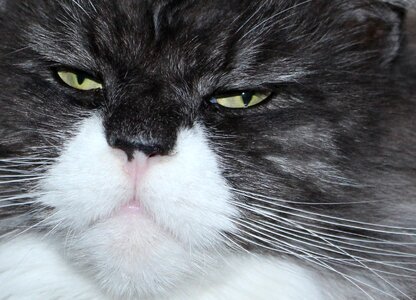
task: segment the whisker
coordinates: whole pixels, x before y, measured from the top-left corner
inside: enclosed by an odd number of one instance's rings
[[[21,231],[16,235],[11,238],[14,239],[15,239],[31,230],[38,227],[43,224],[47,222],[51,219],[57,215],[57,213],[54,213],[52,214],[38,222],[26,228],[25,230]]]
[[[24,182],[37,181],[46,177],[42,176],[39,176],[37,177],[28,178],[18,179],[14,180],[0,181],[0,185],[2,185],[14,183],[20,183]]]
[[[39,175],[31,174],[18,174],[16,175],[0,175],[0,179],[3,178],[38,178]]]
[[[373,250],[384,251],[382,252],[374,252],[362,250],[358,248],[350,249],[349,250],[359,251],[360,252],[373,254],[389,256],[408,257],[416,257],[416,255],[412,253],[393,251],[376,248],[365,246],[358,245],[338,240],[342,237],[337,237],[338,239],[329,238],[330,240],[356,247]],[[263,216],[269,219],[279,222],[283,222],[284,223],[289,221],[282,217],[272,214],[271,214],[263,209],[262,210],[258,210],[248,205],[236,202],[233,204],[244,209]],[[325,235],[327,233],[319,233]],[[388,244],[387,240],[384,244]],[[279,226],[274,224],[273,224],[273,226]],[[308,224],[303,224],[304,225],[310,225]],[[265,222],[267,221],[262,221]],[[268,223],[271,224],[273,223]]]
[[[290,254],[298,258],[318,265],[324,268],[336,273],[355,286],[366,295],[370,298],[369,299],[376,300],[372,296],[367,293],[363,288],[356,283],[356,281],[364,285],[366,285],[365,283],[360,281],[357,279],[350,276],[346,275],[320,260],[318,257],[311,255],[305,250],[297,249],[303,253],[303,255],[292,252],[294,251],[289,250],[282,246],[267,240],[265,242],[284,250],[278,250],[274,248],[264,245],[240,236],[236,235],[237,238],[240,238],[251,244],[256,245],[262,248],[276,252],[281,252],[285,253]],[[249,235],[255,238],[255,239],[259,239],[264,241],[264,239],[253,235],[244,231],[244,233]],[[369,286],[373,288],[375,287]]]
[[[29,202],[15,203],[3,205],[0,205],[0,210],[2,209],[14,207],[25,206],[29,205],[34,204],[37,202],[35,201],[31,201]]]
[[[45,194],[46,193],[42,193],[38,192],[40,193],[26,193],[21,195],[8,197],[4,198],[0,197],[0,202],[14,201],[17,200],[32,198],[38,197]]]
[[[267,23],[271,23],[277,18],[282,15],[283,15],[292,10],[294,10],[294,9],[307,4],[311,2],[311,0],[308,0],[301,2],[290,7],[286,9],[282,10],[275,14],[265,19],[252,28],[242,36],[239,40],[243,40],[249,35],[257,31],[257,29],[267,24]]]
[[[390,231],[359,226],[361,225],[372,226],[378,228],[383,228],[408,231],[416,231],[416,228],[409,228],[396,226],[392,226],[377,224],[345,219],[317,213],[312,212],[288,206],[274,202],[269,201],[240,191],[235,192],[239,194],[258,201],[278,207],[288,209],[284,211],[275,208],[267,207],[257,204],[251,204],[257,207],[275,211],[288,214],[299,217],[337,226],[358,229],[375,232],[392,234],[399,235],[416,236],[416,233],[411,233],[396,231]],[[341,221],[349,223],[357,224],[359,225],[352,225],[343,223],[339,223],[316,218],[310,217],[300,214],[293,213],[288,211],[287,210],[291,210],[293,211],[328,219],[337,221]],[[265,195],[264,198],[268,198]]]
[[[362,262],[362,259],[358,259],[353,255],[352,254],[345,251],[345,249],[333,244],[329,241],[313,231],[310,230],[302,226],[301,228],[302,228],[306,230],[314,236],[326,242],[330,245],[338,249],[345,254],[345,255],[350,257],[364,268],[368,270],[379,278],[386,283],[391,287],[400,293],[407,298],[411,300],[411,298],[406,294],[394,285],[389,281],[379,274],[378,270],[376,270],[367,266],[367,265]],[[294,221],[290,221],[290,223],[297,223]]]
[[[233,249],[237,250],[241,250],[247,253],[252,253],[234,241],[225,234],[221,232],[219,232],[219,233],[223,239],[224,238],[226,243]],[[231,244],[231,245],[229,244],[230,242]]]
[[[289,238],[287,230],[293,230],[281,226],[277,226],[276,227],[274,223],[273,226],[269,226],[269,224],[266,224],[266,228],[267,227],[273,230],[277,227],[284,230],[285,232],[281,234],[275,231],[271,231],[265,228],[264,229],[265,223],[251,220],[250,222],[245,221],[249,228],[253,229],[253,225],[263,231],[258,233],[265,235],[264,231],[272,234],[276,236],[280,236],[286,239],[294,240],[294,241],[306,244],[315,248],[322,249],[339,254],[343,254],[352,257],[360,265],[354,264],[357,267],[362,267],[364,261],[368,263],[377,263],[377,264],[391,267],[412,272],[416,272],[416,270],[390,264],[380,261],[376,261],[368,259],[362,257],[352,256],[346,252],[344,247],[337,246],[325,240],[325,243],[340,250],[338,251],[324,247],[315,245],[316,241],[292,233],[288,233],[296,238]],[[400,277],[409,278],[416,278],[415,276],[406,275],[382,270],[373,270],[385,274],[392,275]],[[299,239],[305,239],[309,241],[315,243],[307,243]],[[340,261],[345,261],[342,259],[331,258],[331,260]],[[284,221],[292,223],[291,221],[283,219]],[[269,239],[274,239],[272,236],[268,236]],[[319,254],[315,252],[309,251],[310,252],[319,255]],[[257,226],[253,224],[259,225]]]

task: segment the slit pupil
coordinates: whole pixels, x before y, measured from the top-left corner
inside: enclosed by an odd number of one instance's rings
[[[79,85],[82,85],[83,81],[84,82],[86,78],[86,76],[82,74],[77,74],[76,79],[77,77],[77,81]]]
[[[245,107],[249,107],[248,106],[250,103],[252,99],[253,95],[253,93],[249,92],[242,92],[241,96]]]

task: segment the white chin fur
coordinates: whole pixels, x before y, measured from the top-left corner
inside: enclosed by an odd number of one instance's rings
[[[235,231],[231,218],[237,216],[237,210],[230,204],[231,194],[219,168],[216,156],[209,146],[201,127],[197,125],[190,129],[184,129],[179,132],[175,152],[172,156],[160,158],[148,168],[136,189],[131,179],[123,169],[126,163],[126,157],[107,145],[102,122],[98,116],[93,116],[82,123],[78,132],[67,144],[57,162],[49,171],[45,180],[41,181],[40,188],[45,195],[40,198],[40,202],[55,209],[48,221],[70,233],[66,242],[70,259],[84,268],[98,283],[105,290],[115,296],[124,297],[163,293],[164,289],[174,285],[206,260],[206,254],[221,247],[221,231]],[[115,215],[116,210],[135,197],[140,200],[144,214]]]
[[[121,269],[114,269],[119,264],[130,264],[128,260],[121,262],[116,257],[111,261],[104,257],[104,262],[100,261],[106,253],[101,251],[100,247],[111,247],[108,243],[110,237],[96,236],[92,242],[102,239],[97,248],[84,248],[84,250],[97,253],[87,253],[87,257],[94,256],[95,260],[91,263],[90,268],[97,268],[96,263],[104,263],[107,270],[98,269],[107,280],[115,280],[110,282],[102,281],[113,296],[103,295],[96,285],[77,269],[70,266],[62,256],[62,252],[57,243],[50,239],[45,239],[38,235],[25,235],[5,244],[0,244],[0,299],[19,300],[47,300],[51,299],[68,300],[133,300],[254,300],[325,300],[329,299],[348,300],[352,297],[345,297],[337,291],[343,291],[344,287],[331,283],[322,290],[320,276],[297,266],[288,259],[282,259],[249,255],[241,255],[225,256],[217,261],[206,262],[209,267],[204,268],[203,280],[196,276],[186,281],[178,289],[173,289],[164,295],[159,290],[155,290],[156,297],[142,297],[139,290],[129,286],[130,280],[150,280],[144,274],[151,274],[151,270],[136,272],[135,276],[118,275],[111,277],[111,271],[120,273]],[[171,262],[183,266],[183,261],[174,259],[177,245],[173,245],[172,253],[168,260],[155,256],[148,262],[154,272],[164,272],[165,279],[172,275],[176,275],[177,271],[171,272]],[[133,271],[137,264],[133,262],[131,266],[124,269]],[[157,281],[150,285],[146,288],[157,287]],[[153,264],[158,259],[162,259],[158,265]],[[161,248],[161,253],[168,250]],[[80,242],[81,247],[87,246]],[[166,247],[172,246],[166,243]]]

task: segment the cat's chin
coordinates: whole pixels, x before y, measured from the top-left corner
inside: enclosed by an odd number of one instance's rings
[[[73,239],[70,246],[71,259],[85,270],[98,284],[105,292],[118,299],[142,298],[154,295],[162,295],[183,280],[187,274],[192,273],[192,265],[195,260],[185,248],[170,234],[157,225],[150,217],[135,207],[124,207],[117,214],[97,224]]]
[[[92,228],[92,234],[97,234],[100,238],[100,240],[108,243],[109,250],[113,255],[122,257],[129,258],[128,254],[133,251],[135,255],[146,256],[151,255],[151,251],[157,248],[159,244],[166,240],[171,239],[170,235],[160,228],[152,219],[140,206],[134,206],[129,204],[124,206],[112,216]],[[106,239],[100,235],[105,233]],[[138,259],[136,256],[134,259]]]

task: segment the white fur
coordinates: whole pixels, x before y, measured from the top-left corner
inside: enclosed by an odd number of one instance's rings
[[[0,245],[0,299],[19,300],[49,300],[53,299],[66,300],[71,300],[75,299],[84,300],[95,300],[104,299],[98,290],[80,274],[70,267],[67,262],[59,253],[55,244],[51,241],[46,242],[35,236],[22,236],[8,243],[4,243]]]
[[[291,262],[275,258],[261,256],[241,255],[243,256],[228,257],[226,263],[217,269],[208,276],[209,280],[199,285],[194,285],[190,286],[187,293],[182,293],[171,298],[175,300],[186,299],[211,300],[218,300],[222,299],[231,300],[309,300],[323,300],[328,298],[317,288],[319,279],[314,281],[313,274],[297,266]]]
[[[0,284],[0,298],[21,299],[109,299],[147,299],[153,295],[154,299],[245,299],[318,300],[322,298],[306,271],[289,263],[269,258],[254,258],[250,256],[233,256],[225,249],[221,232],[233,232],[237,230],[231,219],[238,216],[238,211],[231,203],[231,192],[221,173],[216,156],[210,149],[202,128],[197,124],[191,129],[184,129],[179,132],[174,154],[163,157],[156,157],[146,160],[146,167],[137,176],[130,176],[126,154],[108,146],[100,117],[93,116],[80,124],[79,130],[67,144],[59,159],[48,172],[39,186],[41,193],[40,202],[56,209],[46,221],[55,226],[56,233],[45,236],[23,236],[0,247]],[[142,205],[140,213],[120,213],[120,208],[132,199],[138,199]]]
[[[81,123],[79,131],[69,143],[40,186],[45,195],[39,198],[40,202],[56,209],[48,221],[69,232],[66,242],[70,260],[96,280],[99,286],[114,296],[132,297],[153,294],[163,294],[173,286],[190,276],[209,259],[206,254],[217,250],[222,243],[221,231],[233,232],[235,228],[231,218],[237,216],[239,212],[230,204],[231,194],[227,185],[223,178],[215,155],[210,149],[200,126],[196,125],[191,129],[184,129],[179,132],[174,154],[163,157],[150,158],[146,167],[136,178],[127,172],[127,157],[120,150],[112,149],[107,143],[100,117],[95,116]],[[120,207],[135,198],[141,202],[143,212],[138,215],[120,215],[116,212]]]
[[[313,278],[311,273],[289,262],[268,257],[239,256],[235,257],[224,257],[215,268],[208,268],[209,272],[202,277],[197,277],[189,281],[178,291],[165,297],[157,297],[154,299],[179,300],[272,300],[319,300],[328,299],[317,287],[317,280]],[[49,240],[42,240],[35,236],[24,236],[10,243],[0,246],[0,265],[2,266],[0,276],[0,298],[10,296],[9,300],[16,300],[85,299],[95,300],[126,299],[107,297],[100,293],[88,279],[70,267],[58,252],[58,248]]]

